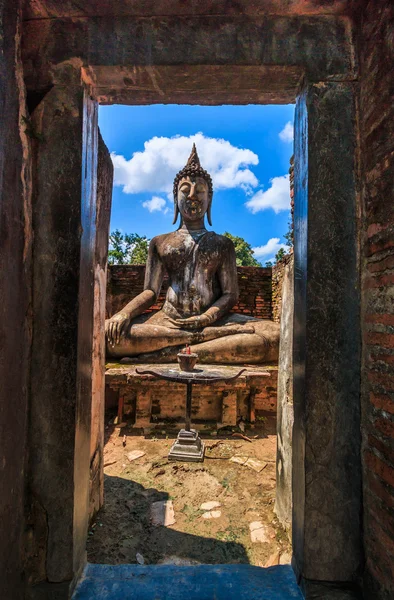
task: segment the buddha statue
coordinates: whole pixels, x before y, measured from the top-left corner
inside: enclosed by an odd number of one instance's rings
[[[156,363],[175,362],[177,353],[187,344],[198,354],[200,363],[219,364],[266,363],[278,360],[279,325],[271,321],[228,312],[238,303],[238,285],[235,250],[231,240],[205,228],[205,216],[211,226],[211,209],[213,190],[211,176],[201,167],[195,144],[193,149],[185,167],[176,175],[174,182],[174,225],[180,216],[180,227],[175,231],[155,237],[150,242],[146,268],[144,291],[134,298],[121,310],[106,321],[106,350],[108,358],[137,363]],[[164,273],[168,273],[169,285],[164,305],[158,312],[151,314],[144,313],[150,306],[154,305],[159,295]]]

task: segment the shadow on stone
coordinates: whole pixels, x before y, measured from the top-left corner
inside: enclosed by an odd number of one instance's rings
[[[306,600],[361,600],[362,596],[357,586],[348,583],[334,582],[336,583],[326,582],[306,581],[303,582],[302,587]]]

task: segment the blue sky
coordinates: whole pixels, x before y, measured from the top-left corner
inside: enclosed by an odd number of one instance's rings
[[[167,105],[127,106],[99,106],[99,123],[101,132],[113,159],[115,170],[111,220],[111,231],[117,228],[124,232],[145,235],[149,238],[176,229],[172,224],[173,213],[172,182],[179,169],[183,168],[195,140],[202,166],[212,174],[214,189],[212,212],[213,230],[220,234],[226,231],[245,238],[255,250],[255,255],[262,263],[273,258],[280,245],[285,243],[283,236],[288,230],[289,206],[288,177],[289,161],[293,151],[293,130],[294,106],[190,106]]]

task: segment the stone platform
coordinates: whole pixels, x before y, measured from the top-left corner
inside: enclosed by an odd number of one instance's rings
[[[157,365],[125,365],[118,363],[108,363],[105,374],[106,390],[106,407],[119,407],[119,420],[125,419],[137,428],[149,429],[173,423],[177,428],[184,426],[185,412],[186,385],[160,380],[151,375],[140,375],[136,370],[142,371],[157,367]],[[276,412],[278,367],[274,365],[245,366],[247,370],[234,382],[213,382],[207,385],[195,384],[193,388],[192,417],[193,428],[198,429],[218,427],[234,426],[240,418],[253,423],[258,415],[267,412]],[[217,365],[204,365],[204,369],[216,369]],[[230,366],[228,371],[233,370],[235,366]],[[236,365],[241,369],[243,365]]]
[[[155,565],[144,566],[134,565],[109,565],[89,564],[71,600],[182,600],[186,599],[191,600],[302,600],[303,596],[297,586],[295,577],[290,565],[263,568],[247,565],[207,565],[189,566]]]

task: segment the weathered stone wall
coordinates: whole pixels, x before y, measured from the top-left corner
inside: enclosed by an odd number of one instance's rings
[[[294,297],[293,388],[294,406],[293,449],[293,564],[303,578],[307,598],[314,582],[353,582],[362,568],[360,420],[360,287],[358,232],[357,139],[356,89],[353,82],[325,81],[318,84],[307,84],[297,99],[295,118]],[[323,591],[314,597],[325,597]]]
[[[89,518],[91,519],[103,504],[104,500],[104,479],[103,466],[104,432],[105,390],[105,340],[103,334],[105,321],[106,291],[108,240],[112,194],[113,172],[113,167],[109,152],[100,134],[99,136],[98,149],[98,167],[96,227],[97,232],[95,254],[94,277],[94,312],[93,335],[92,394],[91,432],[90,445],[90,463]]]
[[[232,312],[268,319],[272,318],[271,295],[271,268],[247,267],[237,267],[240,296],[238,304],[233,308]],[[107,317],[111,316],[118,311],[134,297],[143,291],[145,265],[113,265],[108,267],[107,304]],[[147,312],[154,312],[160,309],[164,302],[168,284],[167,278],[165,277],[157,304],[151,307]]]
[[[49,134],[49,143],[43,147],[36,194],[41,204],[37,211],[38,239],[35,250],[35,316],[34,413],[28,412],[36,425],[30,446],[36,497],[41,500],[43,531],[49,538],[43,552],[46,580],[56,596],[69,598],[68,580],[82,568],[88,509],[85,480],[89,470],[90,412],[80,398],[91,395],[91,359],[93,279],[87,265],[94,244],[90,223],[80,216],[81,164],[87,165],[79,150],[82,130],[80,101],[73,107],[75,96],[71,83],[58,77],[75,67],[79,87],[82,76],[102,102],[144,103],[181,101],[196,103],[293,102],[301,78],[308,85],[298,101],[308,130],[298,129],[298,180],[301,187],[307,185],[306,193],[299,189],[300,254],[296,272],[299,283],[298,321],[297,392],[299,430],[296,441],[301,451],[295,461],[298,470],[296,559],[300,578],[351,581],[359,568],[359,433],[357,384],[359,380],[357,334],[359,323],[354,241],[353,133],[356,120],[352,101],[357,73],[351,24],[348,16],[327,16],[334,4],[345,9],[345,2],[300,2],[260,2],[257,18],[255,3],[240,3],[249,7],[246,19],[236,2],[229,18],[229,2],[209,3],[209,13],[200,13],[208,3],[199,3],[196,17],[191,3],[183,3],[183,18],[168,13],[169,2],[128,3],[136,12],[123,13],[125,3],[112,2],[105,13],[101,2],[88,2],[85,6],[46,0],[26,3],[35,7],[24,26],[26,81],[33,98],[48,93],[35,125],[38,133]],[[23,289],[10,285],[10,308],[17,307],[17,315],[7,314],[8,333],[19,341],[17,350],[24,347],[15,324],[22,313]],[[16,388],[10,396],[18,398],[24,382],[16,368]],[[14,60],[14,33],[11,29],[8,59]],[[10,85],[5,94],[12,104],[16,88]],[[304,15],[313,4],[322,16]],[[12,214],[11,220],[21,232],[20,215]],[[8,352],[6,369],[19,352]],[[276,11],[279,4],[286,7],[286,18]],[[19,248],[17,243],[7,255],[7,262]],[[19,165],[10,152],[10,169]],[[24,405],[16,415],[23,423]],[[39,529],[39,519],[33,519],[32,528]],[[10,141],[18,139],[17,127]],[[11,113],[11,124],[19,123]],[[329,249],[322,257],[322,245]],[[327,308],[333,317],[328,323]],[[20,420],[10,430],[18,430]]]
[[[291,537],[292,507],[292,434],[294,419],[293,394],[293,332],[294,310],[294,258],[292,253],[282,272],[282,306],[280,324],[280,344],[279,348],[277,406],[277,452],[276,475],[276,494],[275,511],[280,521]]]
[[[37,136],[34,149],[34,187],[33,210],[34,248],[32,373],[29,424],[29,485],[31,521],[31,546],[29,554],[28,576],[31,583],[64,581],[73,577],[72,520],[73,516],[75,431],[76,416],[78,313],[78,286],[80,272],[81,177],[82,144],[79,136],[82,128],[82,90],[74,87],[69,95],[64,88],[50,90],[32,114],[32,123]],[[62,546],[56,542],[59,538],[63,540]],[[65,467],[60,471],[59,462]],[[68,399],[61,403],[60,398]]]
[[[272,319],[276,322],[280,322],[282,311],[282,295],[283,281],[287,265],[292,264],[294,260],[292,248],[288,255],[287,254],[272,267]]]
[[[0,466],[0,597],[5,600],[20,600],[23,596],[23,570],[22,565],[23,549],[25,486],[26,440],[27,430],[30,346],[31,342],[31,243],[32,238],[31,217],[31,189],[28,124],[24,119],[26,115],[22,65],[20,59],[20,16],[21,2],[17,0],[0,0]]]
[[[366,597],[380,600],[394,598],[394,101],[393,97],[394,47],[394,3],[390,0],[365,2],[359,21],[360,45],[360,112],[362,190],[363,215],[362,262],[363,271],[362,284],[363,356],[362,381],[362,416],[364,484],[364,544],[366,559]]]
[[[97,176],[98,108],[81,85],[80,72],[67,64],[67,78],[63,85],[55,86],[43,96],[31,115],[35,140],[33,158],[34,173],[33,216],[34,239],[33,256],[33,328],[29,422],[29,473],[28,477],[29,543],[26,576],[30,585],[28,598],[69,598],[74,581],[85,564],[89,503],[89,480],[93,358],[92,353],[96,252],[96,180]]]

